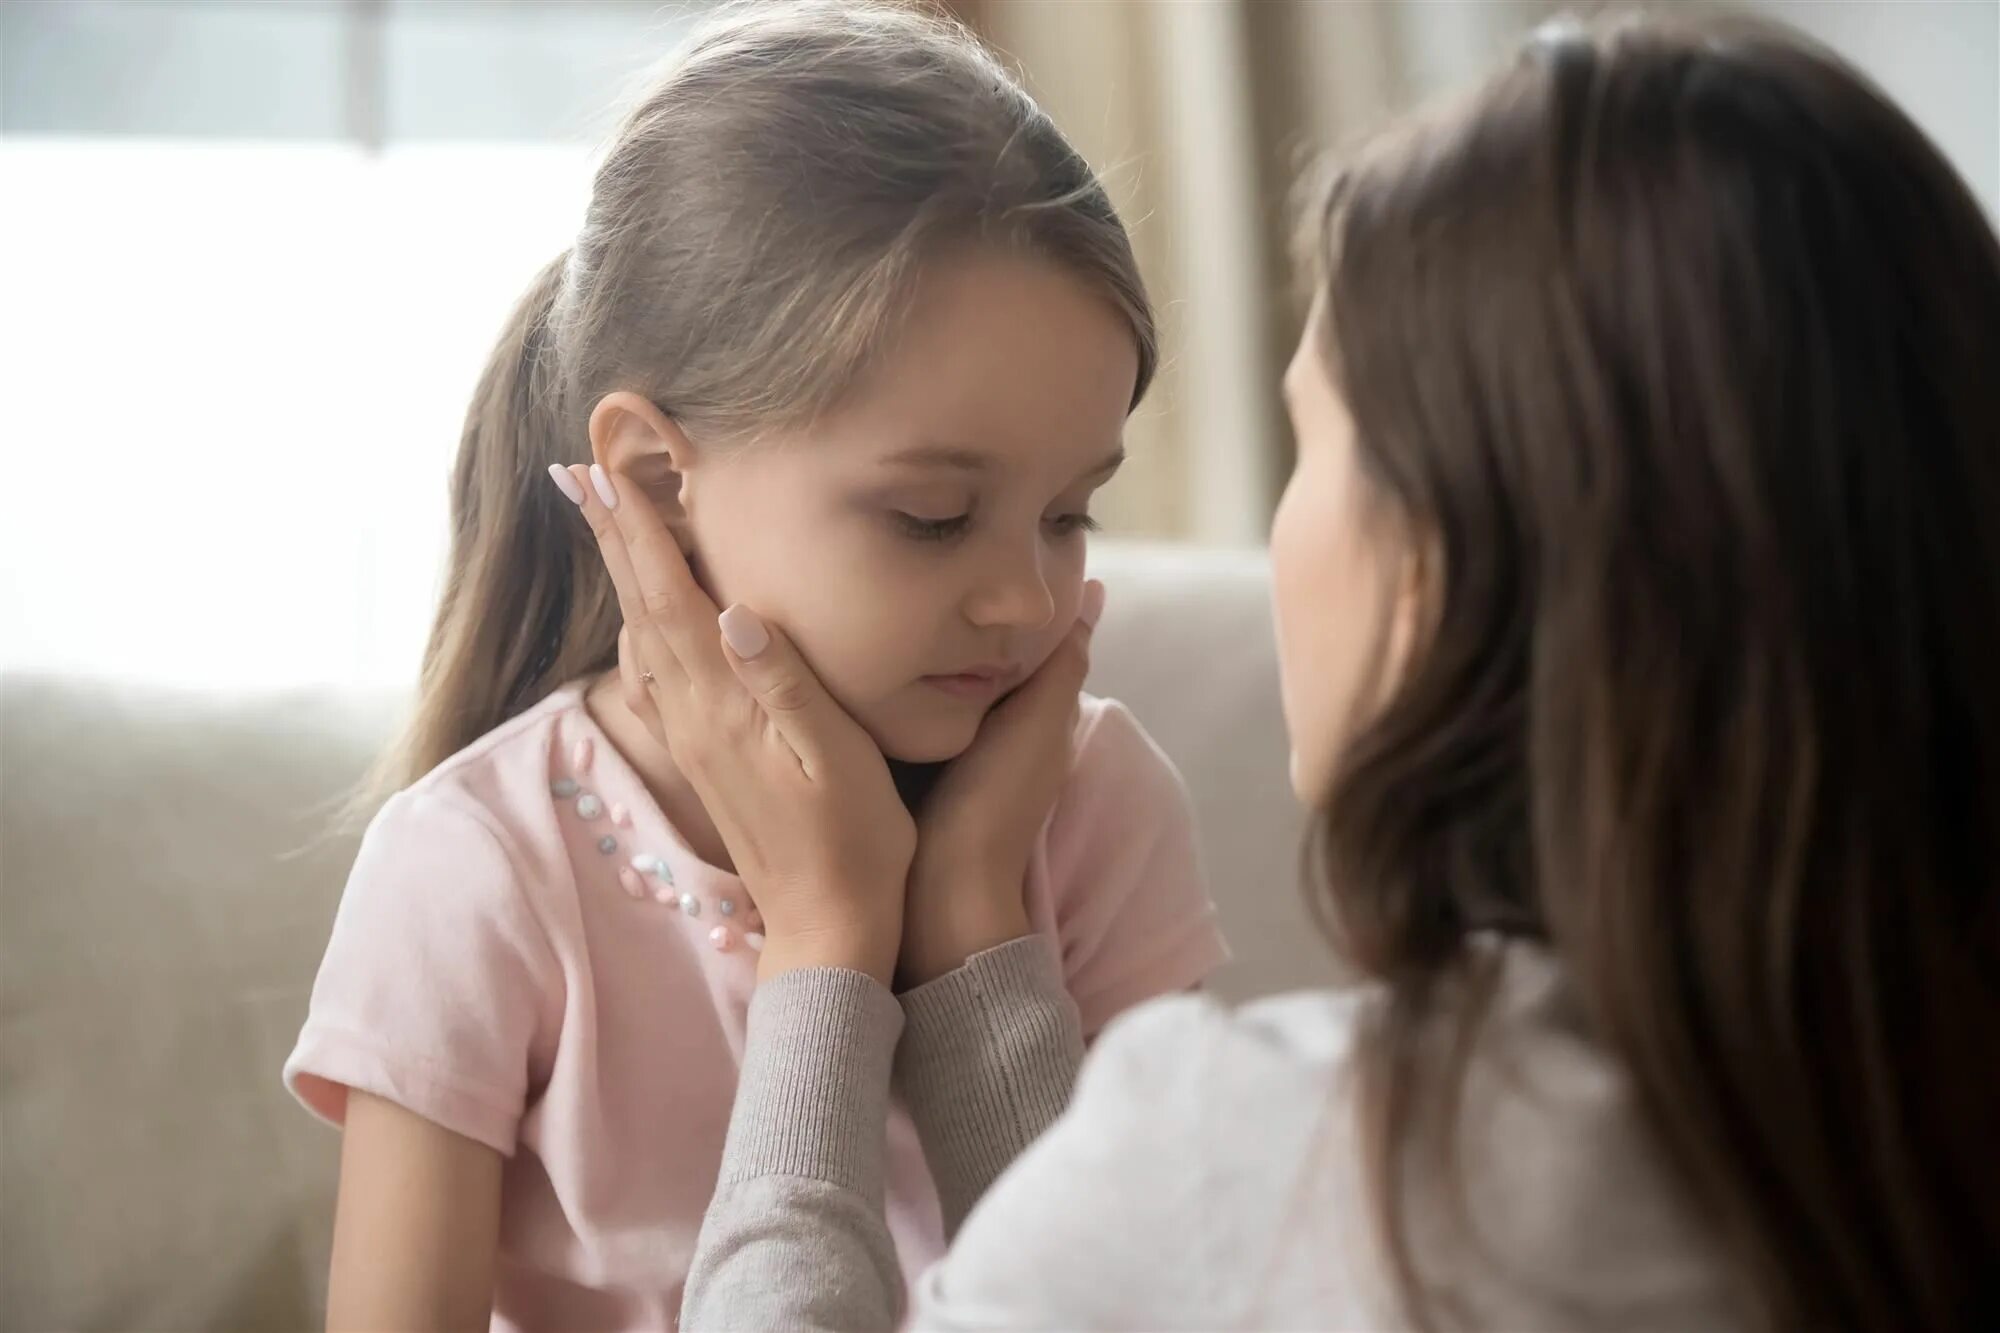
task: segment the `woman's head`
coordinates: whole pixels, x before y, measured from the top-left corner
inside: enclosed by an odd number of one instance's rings
[[[944,759],[964,748],[1009,673],[1037,665],[1076,611],[1088,493],[1107,478],[1124,423],[1154,369],[1155,329],[1125,231],[1096,177],[1043,113],[970,37],[944,23],[889,5],[813,3],[738,9],[706,27],[631,112],[598,170],[580,235],[526,295],[476,395],[456,468],[451,576],[425,664],[425,702],[401,772],[409,778],[565,680],[611,665],[617,610],[597,557],[542,475],[550,464],[595,459],[637,481],[676,526],[700,575],[720,601],[743,601],[783,624],[832,689],[895,758]],[[996,672],[993,684],[923,678]]]
[[[1272,534],[1288,710],[1300,793],[1321,808],[1330,919],[1347,952],[1395,995],[1379,1034],[1374,1125],[1391,1164],[1412,1081],[1395,1072],[1440,984],[1470,972],[1465,936],[1484,925],[1545,935],[1567,964],[1590,1022],[1624,1063],[1672,1170],[1739,1266],[1747,1308],[1781,1326],[1936,1324],[1994,1312],[2000,1176],[1988,1141],[2000,1107],[1973,1067],[2000,1014],[1994,972],[2000,841],[2000,244],[1963,184],[1904,115],[1835,58],[1765,29],[1626,24],[1548,30],[1478,93],[1377,142],[1331,179],[1308,226],[1319,300],[1290,376],[1301,462]]]

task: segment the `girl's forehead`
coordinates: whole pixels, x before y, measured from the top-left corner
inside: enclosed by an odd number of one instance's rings
[[[872,462],[972,472],[1002,464],[1050,461],[1083,471],[1103,463],[1119,446],[1140,362],[1133,332],[1118,310],[1080,279],[1043,260],[1004,254],[960,261],[925,276],[905,318],[868,373],[826,423]]]

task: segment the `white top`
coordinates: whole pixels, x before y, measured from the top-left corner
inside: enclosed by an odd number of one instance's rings
[[[1363,991],[1302,993],[1233,1011],[1203,996],[1157,1000],[1112,1025],[1082,1067],[1068,1111],[986,1191],[941,1262],[921,1281],[911,1323],[919,1328],[1370,1329],[1404,1326],[1378,1249],[1356,1133],[1352,1056],[1357,1028],[1379,997]],[[1626,1079],[1583,1035],[1549,955],[1531,943],[1498,944],[1502,973],[1470,1070],[1457,1127],[1472,1231],[1470,1244],[1445,1245],[1439,1208],[1413,1204],[1413,1249],[1448,1322],[1481,1329],[1723,1330],[1739,1323],[1727,1299],[1726,1276],[1673,1194],[1634,1115]],[[860,1084],[878,1079],[864,1048],[894,1049],[902,1015],[884,991],[856,978],[850,1022],[828,998],[830,972],[763,987],[751,1027],[771,1059],[740,1096],[724,1176],[704,1231],[683,1326],[777,1322],[832,1327],[885,1326],[894,1314],[868,1303],[858,1258],[869,1249],[867,1167],[828,1140],[827,1172],[799,1150],[801,1106],[841,1103],[840,1075],[787,1043],[807,1036],[823,1045],[830,1022],[857,1039],[839,1063]],[[927,1148],[965,1138],[947,1122],[1034,1105],[1049,1062],[1026,1059],[1020,1014],[1033,1014],[1036,1002],[985,976],[1002,949],[968,962],[962,988],[987,1000],[943,1020],[936,997],[904,997],[911,1025],[894,1060],[931,1065],[914,1108]],[[785,1125],[784,1161],[762,1154],[757,1115]],[[866,1096],[827,1116],[850,1136]],[[939,1061],[963,1072],[956,1088],[939,1087]],[[947,1148],[932,1165],[942,1177],[959,1172]],[[1059,1010],[1049,968],[1037,992]],[[811,1034],[789,1014],[811,1008]]]

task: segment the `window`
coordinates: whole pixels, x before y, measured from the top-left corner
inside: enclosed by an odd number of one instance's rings
[[[10,668],[137,676],[212,687],[307,682],[405,684],[414,676],[446,541],[443,490],[466,402],[498,328],[531,274],[573,236],[587,195],[592,146],[642,72],[674,47],[689,9],[598,3],[225,3],[220,0],[147,0],[141,3],[24,3],[0,7],[0,282],[9,316],[0,327],[0,423],[8,480],[0,493],[0,661]]]

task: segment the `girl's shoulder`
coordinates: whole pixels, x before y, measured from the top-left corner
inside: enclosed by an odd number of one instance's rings
[[[596,726],[585,711],[581,685],[566,685],[533,707],[500,725],[398,793],[400,804],[459,811],[504,831],[520,831],[524,825],[541,825],[553,805],[581,795],[598,755]]]
[[[564,794],[565,777],[576,783],[575,769],[588,769],[596,754],[570,753],[580,741],[594,752],[597,729],[584,708],[581,682],[561,687],[537,703],[483,735],[443,761],[409,787],[407,792],[469,802],[501,815],[520,805],[538,809]]]
[[[586,799],[592,767],[604,763],[596,727],[583,707],[581,685],[566,686],[464,747],[391,798],[373,818],[363,844],[481,845],[495,870],[505,869],[508,878],[533,883],[564,879],[547,873],[569,858],[558,811]]]
[[[1187,788],[1176,765],[1145,730],[1130,709],[1119,700],[1086,694],[1081,695],[1070,779],[1059,799],[1058,810],[1107,802],[1135,802],[1146,807],[1185,810],[1189,804]]]
[[[1200,984],[1229,958],[1203,876],[1191,799],[1177,769],[1122,703],[1086,695],[1082,699],[1072,772],[1046,827],[1038,877],[1031,877],[1030,900],[1045,895],[1048,924],[1060,945],[1067,983],[1078,1004],[1086,1035],[1094,1033],[1117,1014],[1147,999]]]

